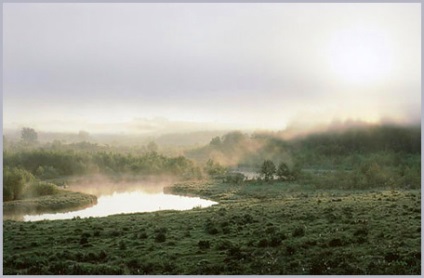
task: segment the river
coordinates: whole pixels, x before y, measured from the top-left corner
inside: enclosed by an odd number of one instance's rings
[[[202,199],[198,197],[191,197],[168,194],[163,192],[163,187],[159,187],[152,191],[152,186],[144,187],[140,186],[136,189],[133,188],[128,191],[118,191],[96,194],[98,198],[96,205],[81,210],[56,213],[46,213],[35,215],[26,215],[14,217],[16,220],[31,221],[49,220],[70,219],[77,217],[83,218],[92,217],[101,217],[118,214],[123,214],[143,212],[151,212],[163,210],[187,210],[195,208],[204,208],[218,203],[208,200]]]

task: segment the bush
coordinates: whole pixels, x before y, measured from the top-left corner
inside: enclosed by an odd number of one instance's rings
[[[198,243],[199,248],[203,250],[205,249],[209,249],[210,247],[210,242],[207,240],[200,240]]]
[[[225,182],[228,183],[239,184],[243,183],[246,178],[242,173],[229,173],[231,174],[227,174],[225,178]]]
[[[286,253],[287,255],[291,255],[295,254],[296,250],[294,246],[290,245],[287,245],[286,248]]]
[[[272,247],[276,247],[280,245],[282,241],[282,238],[280,236],[276,235],[275,235],[273,236],[272,236],[270,241],[269,244]]]
[[[205,230],[208,234],[213,235],[218,234],[219,232],[219,230],[215,227],[215,223],[213,222],[211,221],[213,220],[207,219],[206,223],[205,224]]]
[[[161,243],[166,241],[166,237],[165,233],[161,233],[163,232],[156,234],[155,239],[156,242]]]
[[[206,164],[205,171],[211,176],[220,176],[225,174],[227,170],[226,168],[222,166],[217,162],[215,162],[211,159],[209,159]]]
[[[297,227],[294,231],[293,229],[292,236],[295,237],[301,237],[305,235],[305,231],[304,227]]]
[[[44,182],[40,182],[29,185],[26,189],[24,196],[29,198],[32,197],[36,197],[49,195],[53,195],[59,193],[59,189],[55,184]]]
[[[33,175],[29,172],[25,170],[16,167],[12,168],[6,166],[3,170],[3,200],[6,201],[17,200],[21,198],[24,192],[25,188],[27,184],[35,179]]]
[[[80,242],[81,245],[85,245],[88,244],[88,238],[86,237],[81,237]]]
[[[259,247],[263,248],[268,247],[268,240],[265,238],[261,239],[258,243],[258,247]]]
[[[216,245],[215,249],[222,251],[223,250],[227,250],[233,247],[233,243],[231,241],[227,240],[223,240],[221,241]]]
[[[126,242],[123,240],[122,239],[119,243],[119,249],[122,250],[126,250],[127,246],[126,248]]]
[[[35,175],[41,179],[52,179],[56,178],[60,176],[60,174],[57,169],[56,169],[52,166],[48,166],[42,167],[44,166],[39,166],[36,171],[35,174]]]

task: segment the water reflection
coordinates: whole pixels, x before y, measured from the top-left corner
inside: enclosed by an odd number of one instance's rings
[[[206,200],[196,197],[190,197],[165,194],[163,192],[151,193],[146,193],[146,191],[138,190],[139,191],[125,192],[115,192],[110,195],[105,195],[98,197],[98,201],[96,205],[82,210],[63,213],[56,213],[36,215],[23,215],[23,221],[55,220],[62,219],[71,219],[75,217],[79,217],[83,218],[90,217],[102,217],[115,214],[142,212],[149,212],[163,210],[187,210],[196,207],[207,207],[218,203],[212,201]]]

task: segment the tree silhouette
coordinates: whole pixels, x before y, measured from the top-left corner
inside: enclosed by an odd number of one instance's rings
[[[28,144],[33,144],[37,142],[38,140],[38,135],[36,131],[34,129],[30,128],[24,127],[21,132],[21,137],[22,141]]]
[[[265,160],[262,165],[261,170],[261,174],[263,174],[265,179],[265,181],[269,181],[269,180],[273,179],[273,176],[276,171],[276,168],[274,163],[270,160]]]
[[[287,179],[289,176],[290,175],[290,171],[286,163],[282,162],[281,162],[278,167],[277,171],[277,175],[279,178],[280,179]]]

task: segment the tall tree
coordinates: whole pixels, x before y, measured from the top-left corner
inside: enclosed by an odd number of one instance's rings
[[[274,163],[270,160],[265,160],[262,165],[261,170],[261,174],[263,174],[266,182],[273,179],[273,175],[274,175],[276,171],[276,167]]]
[[[279,178],[280,179],[288,179],[289,175],[290,175],[290,171],[286,163],[282,162],[281,162],[278,167],[277,171],[277,175]]]
[[[28,144],[33,144],[37,142],[38,140],[38,135],[36,131],[34,129],[30,128],[24,127],[21,132],[21,137],[22,141]]]

